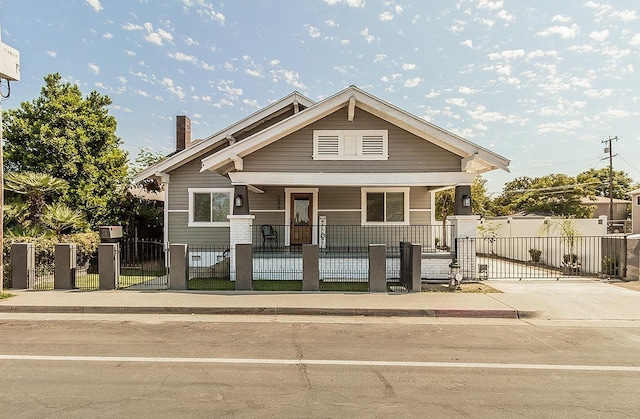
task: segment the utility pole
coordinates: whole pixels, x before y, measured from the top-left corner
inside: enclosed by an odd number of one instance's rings
[[[610,233],[611,232],[613,223],[613,162],[612,164],[614,155],[612,149],[612,141],[617,141],[619,137],[615,136],[602,141],[602,143],[606,143],[609,145],[603,150],[610,155],[608,156],[609,162],[609,223],[608,221]]]

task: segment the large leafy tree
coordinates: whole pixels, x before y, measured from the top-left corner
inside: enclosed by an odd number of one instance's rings
[[[4,168],[7,173],[29,171],[47,174],[67,181],[69,186],[60,200],[70,207],[83,212],[93,226],[115,221],[118,202],[127,184],[127,153],[120,149],[121,141],[116,135],[116,119],[109,114],[107,107],[111,104],[111,99],[94,91],[84,96],[77,85],[62,81],[58,73],[47,75],[39,97],[30,102],[23,102],[19,108],[6,111],[4,115],[5,163]]]
[[[521,177],[505,184],[502,194],[495,199],[494,206],[503,208],[506,215],[517,212],[522,212],[554,216],[574,216],[580,218],[590,217],[593,212],[593,208],[582,204],[581,199],[586,196],[593,196],[595,192],[595,185],[591,183],[580,183],[573,177],[562,174],[552,174],[536,178]]]
[[[601,169],[590,169],[577,175],[576,180],[582,184],[590,184],[595,190],[595,195],[605,197],[609,197],[609,186],[610,176],[608,168],[603,168]],[[627,194],[630,191],[634,189],[633,180],[626,172],[613,170],[613,198],[620,199],[628,199]]]

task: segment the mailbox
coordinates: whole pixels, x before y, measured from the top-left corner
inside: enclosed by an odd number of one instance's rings
[[[116,241],[122,237],[123,233],[122,226],[102,226],[99,228],[100,232],[100,236],[101,240],[106,241]]]

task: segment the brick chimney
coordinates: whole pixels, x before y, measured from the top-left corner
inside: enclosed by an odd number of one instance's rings
[[[189,117],[182,115],[176,117],[176,151],[180,151],[190,147],[191,143],[191,121]]]

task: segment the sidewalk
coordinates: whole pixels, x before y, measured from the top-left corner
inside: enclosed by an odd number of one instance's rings
[[[16,296],[0,301],[0,313],[61,313],[176,314],[327,315],[340,316],[500,318],[504,319],[535,318],[562,320],[625,320],[640,321],[640,292],[593,280],[563,282],[551,281],[490,281],[486,284],[502,292],[481,294],[469,293],[349,293],[295,293],[237,292],[219,293],[190,291],[88,291],[72,290],[40,291],[8,290]]]

